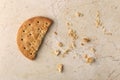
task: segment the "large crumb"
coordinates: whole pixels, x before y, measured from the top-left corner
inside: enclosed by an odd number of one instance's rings
[[[76,33],[76,31],[75,31],[71,29],[70,29],[68,33],[70,37],[74,40],[78,39],[78,35]]]
[[[62,52],[59,50],[57,50],[53,53],[57,56]]]
[[[58,72],[63,72],[63,64],[58,64],[57,67]]]
[[[91,63],[95,62],[95,58],[91,57],[87,57],[89,58],[86,58],[86,62],[91,64]]]
[[[59,47],[63,47],[63,43],[61,42],[59,42],[58,45]]]

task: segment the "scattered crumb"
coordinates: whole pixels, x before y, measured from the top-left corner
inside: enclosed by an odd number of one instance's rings
[[[56,35],[59,33],[55,32],[53,33]]]
[[[91,52],[95,53],[96,51],[96,49],[94,48],[90,48]]]
[[[57,56],[62,52],[59,50],[57,50],[53,53]]]
[[[58,45],[59,47],[63,47],[63,43],[61,42],[59,42]]]
[[[89,55],[85,54],[83,56],[85,59],[89,57],[87,56]]]
[[[68,22],[67,21],[67,26],[72,26],[72,23]]]
[[[83,38],[83,42],[87,43],[91,41],[90,38]]]
[[[76,48],[75,40],[74,42],[73,40],[70,46],[71,50],[72,49]]]
[[[91,64],[91,63],[95,62],[95,58],[91,57],[87,57],[89,58],[86,58],[86,62]]]
[[[65,50],[63,54],[69,54],[67,53],[71,50],[69,48]]]
[[[81,43],[82,46],[84,46],[84,43]]]
[[[63,64],[58,64],[57,67],[58,72],[63,72]]]
[[[70,29],[68,33],[70,37],[74,40],[78,39],[78,35],[76,33],[76,31],[75,31],[71,29]]]
[[[78,17],[83,17],[84,15],[82,13],[78,12],[74,14]]]
[[[96,14],[96,19],[95,23],[97,28],[100,26],[102,26],[102,24],[100,18],[100,12],[98,10]]]
[[[65,55],[69,53],[71,49],[70,48],[66,49],[63,53],[62,55],[61,53],[61,57],[64,58],[65,56]]]

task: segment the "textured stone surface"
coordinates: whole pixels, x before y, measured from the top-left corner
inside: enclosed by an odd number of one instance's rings
[[[1,0],[0,3],[0,80],[34,80],[32,79],[41,80],[76,80],[119,80],[120,78],[120,37],[119,39],[120,33],[120,1],[118,0],[63,0],[10,0]],[[50,29],[46,38],[43,42],[41,49],[38,53],[37,59],[35,61],[31,61],[23,57],[22,54],[20,56],[20,52],[17,47],[16,40],[17,31],[19,27],[22,23],[25,20],[34,16],[45,16],[50,18],[54,20],[54,24]],[[73,50],[63,58],[61,57],[52,55],[51,52],[57,49],[58,49],[57,44],[59,42],[63,42],[64,46],[63,49],[67,49],[68,45],[71,44],[71,37],[70,39],[67,33],[68,33],[68,29],[67,22],[71,23],[70,27],[75,30],[77,34],[79,37],[76,41],[76,49]],[[81,56],[85,53],[89,55],[89,56],[94,57],[96,58],[96,62],[91,64],[92,65],[87,64]],[[83,46],[79,45],[81,44],[81,39],[86,36],[91,39],[91,42]],[[61,62],[64,66],[64,71],[61,75],[56,69],[56,65]],[[96,20],[96,15],[99,10],[100,15],[99,18],[102,25],[97,28],[95,24]],[[96,51],[94,55],[90,50],[91,47],[95,47]],[[78,12],[83,14],[83,16],[77,17],[76,14]],[[59,33],[56,35],[53,33],[55,32]],[[105,33],[110,33],[109,32],[113,34],[111,35]]]

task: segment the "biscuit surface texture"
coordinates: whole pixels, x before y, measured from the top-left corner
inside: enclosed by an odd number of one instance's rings
[[[48,18],[39,16],[35,17],[29,19],[22,24],[18,31],[17,36],[17,42],[19,50],[23,53],[22,54],[31,60],[35,59],[35,58],[37,54],[37,52],[42,42],[44,37],[45,37],[46,33],[47,32],[49,27],[51,26],[52,22],[52,20]]]

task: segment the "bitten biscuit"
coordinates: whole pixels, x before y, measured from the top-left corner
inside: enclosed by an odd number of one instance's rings
[[[29,19],[22,24],[18,31],[17,36],[17,42],[19,50],[23,53],[22,54],[31,60],[35,59],[35,58],[37,54],[37,52],[42,42],[43,38],[44,38],[46,33],[48,30],[48,29],[51,25],[53,21],[50,19],[45,17],[37,16],[38,17],[34,17]]]

